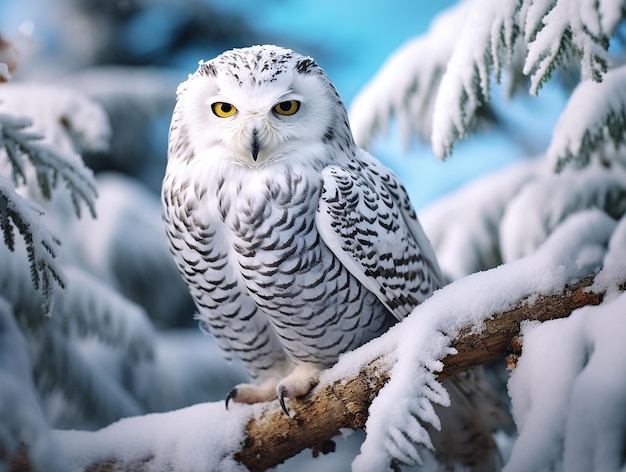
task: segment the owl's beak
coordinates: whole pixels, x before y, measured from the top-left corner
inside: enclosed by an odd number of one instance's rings
[[[258,154],[260,150],[260,142],[258,136],[258,130],[255,128],[253,131],[252,136],[252,140],[251,151],[253,160],[256,162],[258,158]]]

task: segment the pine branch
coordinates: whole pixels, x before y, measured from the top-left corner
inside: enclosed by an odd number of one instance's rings
[[[431,135],[434,98],[457,38],[448,32],[461,28],[469,10],[469,2],[462,2],[440,13],[431,23],[427,32],[404,45],[385,61],[382,67],[355,98],[350,107],[350,123],[356,141],[363,149],[368,147],[374,135],[387,132],[390,120],[396,118],[403,143],[408,147],[411,131],[415,131],[423,141],[427,141]]]
[[[516,21],[520,2],[517,0],[474,2],[473,7],[469,13],[449,61],[435,100],[433,119],[432,145],[434,153],[442,158],[450,155],[454,144],[458,139],[466,136],[474,121],[478,110],[489,101],[491,73],[499,82],[503,66],[511,61],[519,34],[519,27]]]
[[[0,226],[3,232],[5,243],[11,251],[15,251],[15,228],[21,234],[24,240],[31,271],[31,277],[36,289],[40,290],[43,296],[43,310],[46,315],[50,315],[53,308],[55,285],[64,288],[66,284],[65,276],[56,261],[56,251],[60,245],[59,241],[50,234],[40,220],[43,211],[16,193],[11,184],[6,178],[0,176]]]
[[[51,146],[38,142],[42,139],[42,135],[25,130],[32,124],[30,120],[22,118],[17,118],[4,114],[0,114],[0,145],[4,147],[13,169],[13,179],[16,184],[26,182],[25,160],[28,159],[35,168],[37,182],[43,197],[49,200],[52,196],[52,191],[58,184],[59,180],[63,181],[70,192],[76,215],[81,217],[81,204],[85,204],[94,218],[95,216],[95,200],[97,193],[96,186],[91,173],[76,156],[70,156]]]
[[[601,83],[608,68],[609,61],[608,52],[609,40],[614,31],[606,28],[615,28],[623,16],[623,12],[618,10],[612,13],[610,21],[602,18],[601,11],[607,10],[605,2],[597,2],[591,9],[586,2],[567,0],[559,0],[555,2],[528,2],[525,16],[525,37],[528,44],[528,50],[523,73],[531,76],[531,94],[536,95],[541,87],[550,77],[554,70],[574,57],[580,57],[582,78]]]
[[[607,144],[610,144],[609,149],[618,149],[626,143],[626,67],[623,66],[609,71],[605,76],[602,84],[590,81],[583,82],[577,86],[569,100],[555,127],[551,144],[547,152],[547,157],[559,172],[569,165],[584,167],[589,163],[594,155],[598,155],[603,162],[611,162],[611,155],[606,152]],[[588,110],[583,115],[578,110]],[[593,108],[589,109],[591,103]]]
[[[467,136],[489,102],[490,84],[492,76],[499,83],[503,69],[510,72],[513,82],[520,73],[530,77],[530,93],[536,96],[541,87],[559,67],[572,68],[572,59],[579,59],[583,81],[603,82],[609,66],[609,40],[626,16],[626,10],[621,3],[608,0],[593,1],[567,0],[546,1],[532,0],[470,0],[460,3],[440,14],[427,33],[417,38],[399,50],[387,61],[374,78],[355,99],[350,114],[355,140],[366,148],[375,133],[384,131],[391,117],[395,114],[404,142],[408,144],[410,131],[414,130],[422,137],[430,133],[433,152],[443,158],[451,154],[456,141]],[[611,122],[612,129],[618,129],[620,122]],[[458,31],[458,36],[450,35],[448,31]]]
[[[364,426],[367,418],[369,405],[388,380],[391,366],[384,362],[380,353],[373,352],[371,358],[354,377],[334,380],[319,385],[305,398],[289,402],[289,408],[293,413],[291,418],[286,417],[277,402],[269,403],[261,416],[253,419],[244,425],[246,438],[235,458],[252,471],[261,471],[276,465],[306,448],[313,448],[314,453],[332,451],[332,438],[338,434],[342,428],[358,429]],[[593,283],[593,277],[588,277],[576,283],[564,286],[558,294],[546,296],[528,296],[518,300],[515,308],[499,313],[493,313],[492,319],[485,321],[484,329],[478,334],[469,326],[462,329],[452,344],[458,353],[447,357],[443,361],[444,367],[437,377],[440,381],[487,362],[504,357],[512,350],[516,351],[519,346],[518,337],[521,322],[525,320],[545,321],[569,316],[575,309],[589,305],[597,305],[602,302],[604,294],[588,290]],[[87,466],[84,470],[101,472],[146,470],[153,458],[147,457],[140,462],[126,463],[113,458]],[[15,459],[10,470],[14,472],[30,471],[27,458],[22,455]],[[329,371],[327,378],[332,379],[332,371],[345,368],[340,364]],[[626,288],[626,281],[621,284],[622,291]]]
[[[56,390],[61,392],[66,400],[89,414],[89,420],[94,424],[107,424],[122,418],[142,414],[145,410],[131,392],[126,391],[115,376],[108,372],[103,372],[95,368],[82,353],[77,350],[66,336],[54,329],[41,329],[37,334],[35,346],[36,353],[33,357],[33,376],[39,393],[49,393]]]
[[[33,165],[37,184],[44,199],[51,199],[53,190],[58,184],[59,180],[63,181],[69,191],[76,215],[80,217],[82,203],[87,206],[91,214],[95,217],[96,186],[91,173],[83,164],[79,157],[68,155],[53,147],[39,142],[43,136],[26,130],[32,123],[29,119],[0,114],[0,151],[4,149],[12,170],[12,178],[15,185],[26,184],[28,179],[27,160]],[[15,228],[19,231],[25,241],[27,255],[31,270],[31,277],[36,289],[41,290],[44,314],[50,315],[53,308],[55,286],[65,288],[65,278],[55,259],[59,243],[39,221],[43,211],[24,200],[4,177],[0,176],[0,225],[2,229],[5,243],[10,250],[15,250]]]

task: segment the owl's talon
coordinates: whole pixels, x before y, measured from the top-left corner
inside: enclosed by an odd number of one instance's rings
[[[278,397],[279,403],[284,413],[289,417],[291,416],[288,409],[287,408],[285,402],[285,397],[287,392],[287,388],[283,385],[278,386]]]
[[[228,410],[228,406],[231,399],[233,399],[237,397],[237,387],[235,387],[229,391],[225,398],[225,406],[226,410]]]

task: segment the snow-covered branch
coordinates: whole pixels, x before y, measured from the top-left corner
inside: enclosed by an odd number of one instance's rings
[[[434,153],[441,157],[450,156],[454,142],[466,135],[474,120],[478,109],[489,101],[490,89],[490,79],[492,72],[498,81],[503,67],[513,55],[519,29],[516,21],[519,4],[518,0],[492,0],[476,2],[465,21],[458,41],[448,63],[435,99],[431,141]]]
[[[80,217],[83,204],[95,216],[96,185],[92,173],[84,164],[71,145],[62,145],[73,130],[82,130],[81,126],[70,126],[69,117],[59,116],[44,105],[46,101],[37,102],[41,95],[41,89],[4,85],[0,95],[0,102],[3,109],[8,108],[22,112],[30,108],[37,112],[39,120],[48,113],[56,118],[47,118],[50,123],[47,128],[53,136],[47,136],[48,142],[40,130],[47,127],[41,125],[36,129],[32,119],[0,113],[0,168],[7,176],[0,175],[0,226],[3,232],[5,244],[11,251],[15,251],[15,228],[25,241],[27,256],[30,264],[32,281],[36,289],[41,290],[44,313],[49,316],[53,309],[55,287],[65,288],[65,278],[60,264],[56,259],[61,242],[57,237],[53,237],[41,218],[47,211],[26,198],[34,198],[27,190],[34,191],[37,200],[42,205],[53,199],[53,190],[62,182],[65,186],[76,215]],[[89,121],[101,111],[95,104],[88,103],[73,107],[79,99],[72,93],[73,101],[62,94],[53,94],[48,102],[58,99],[57,110],[63,105],[74,109],[73,119],[78,118],[78,110],[84,111],[80,118]],[[103,135],[94,132],[88,141],[100,142]],[[16,190],[22,183],[31,186]],[[95,120],[99,126],[103,120]]]
[[[622,9],[618,2],[585,0],[560,0],[555,2],[537,1],[525,2],[522,9],[524,13],[521,18],[525,26],[524,34],[527,45],[527,53],[523,72],[531,77],[531,94],[535,95],[557,66],[567,62],[571,57],[580,56],[580,67],[583,80],[591,80],[601,82],[610,62],[608,54],[609,39],[623,14]]]
[[[0,114],[1,133],[0,143],[4,148],[13,170],[13,177],[15,182],[26,182],[25,159],[29,160],[35,168],[36,179],[42,195],[45,199],[51,199],[52,191],[57,185],[59,180],[63,181],[70,192],[71,199],[77,216],[81,216],[81,204],[85,204],[93,216],[95,216],[95,200],[97,192],[92,174],[84,165],[81,160],[47,144],[36,142],[42,139],[42,135],[26,130],[32,123],[29,119],[17,118],[4,114]]]
[[[15,250],[16,244],[14,232],[15,227],[24,239],[30,267],[32,280],[35,286],[42,294],[43,311],[47,316],[51,313],[53,306],[54,284],[64,287],[66,283],[64,274],[55,259],[59,241],[51,235],[45,226],[41,223],[40,218],[43,211],[34,204],[25,199],[18,194],[9,180],[0,175],[0,227],[3,231],[5,244],[11,251]]]
[[[226,412],[222,402],[196,405],[179,411],[126,419],[96,432],[57,432],[55,436],[63,452],[78,470],[134,470],[159,471],[174,466],[180,470],[265,470],[308,447],[320,453],[332,450],[331,438],[349,429],[362,428],[368,421],[372,401],[380,395],[397,368],[397,350],[402,343],[401,332],[407,329],[403,322],[399,327],[359,349],[343,356],[337,365],[324,373],[319,384],[308,397],[288,403],[292,416],[286,417],[277,402],[253,405],[234,405]],[[501,293],[496,286],[491,292],[491,306],[487,297],[481,305],[485,311],[481,315],[481,329],[465,317],[465,323],[454,328],[456,334],[450,342],[448,355],[442,357],[441,371],[433,373],[439,381],[491,360],[505,357],[512,340],[516,339],[525,320],[543,321],[568,316],[579,307],[601,304],[606,288],[603,284],[590,291],[595,276],[589,275],[576,282],[563,278],[546,293],[542,290],[530,293],[512,288],[520,286],[519,271],[510,270],[511,263],[455,282],[440,290],[427,302],[417,308],[407,320],[419,325],[419,319],[432,319],[449,311],[459,311],[458,292],[482,280],[511,285],[506,310],[497,299]],[[617,283],[624,289],[626,274],[622,273],[623,280]],[[537,263],[536,257],[528,257],[527,263]],[[15,472],[31,469],[16,467]],[[428,329],[428,322],[421,327]],[[615,283],[615,271],[611,281]]]
[[[361,147],[367,148],[374,134],[387,132],[391,118],[396,117],[404,144],[408,145],[411,131],[415,131],[423,140],[428,140],[431,132],[432,111],[434,99],[447,63],[456,43],[456,36],[448,34],[461,28],[469,9],[469,2],[459,2],[456,6],[442,13],[434,19],[427,33],[410,41],[389,57],[377,74],[356,97],[351,105],[350,114],[351,127],[355,138]]]
[[[569,164],[579,167],[586,166],[594,156],[598,156],[600,161],[607,161],[606,152],[619,147],[626,143],[626,79],[626,65],[607,72],[602,83],[587,81],[578,85],[572,94],[554,129],[552,140],[547,152],[547,157],[555,168],[559,171]],[[605,149],[605,143],[610,143],[610,150]],[[585,109],[585,114],[579,111]],[[593,107],[588,106],[593,103]]]
[[[583,82],[602,83],[610,66],[609,41],[626,14],[623,4],[612,0],[466,0],[453,6],[438,16],[425,34],[416,38],[401,48],[384,64],[376,75],[355,99],[350,114],[356,141],[363,146],[368,145],[376,133],[385,130],[392,116],[396,116],[405,143],[409,140],[408,131],[415,131],[422,139],[429,136],[434,153],[442,158],[451,154],[455,142],[467,135],[490,100],[490,83],[493,77],[498,83],[504,71],[510,72],[514,84],[522,74],[529,78],[531,95],[535,95],[556,69],[579,70]],[[583,108],[587,111],[591,102],[586,100]],[[592,105],[599,110],[604,102]],[[573,60],[579,58],[579,66]]]

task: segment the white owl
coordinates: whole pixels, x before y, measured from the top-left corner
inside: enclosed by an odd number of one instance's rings
[[[418,221],[405,189],[392,171],[355,145],[344,106],[328,76],[312,59],[273,45],[231,50],[204,64],[179,87],[170,132],[168,163],[162,191],[164,218],[171,249],[196,303],[199,314],[223,349],[238,354],[255,383],[235,386],[225,401],[253,403],[278,398],[285,410],[284,399],[304,395],[316,384],[319,372],[335,363],[341,353],[354,349],[388,329],[442,285],[442,277],[433,250]]]

